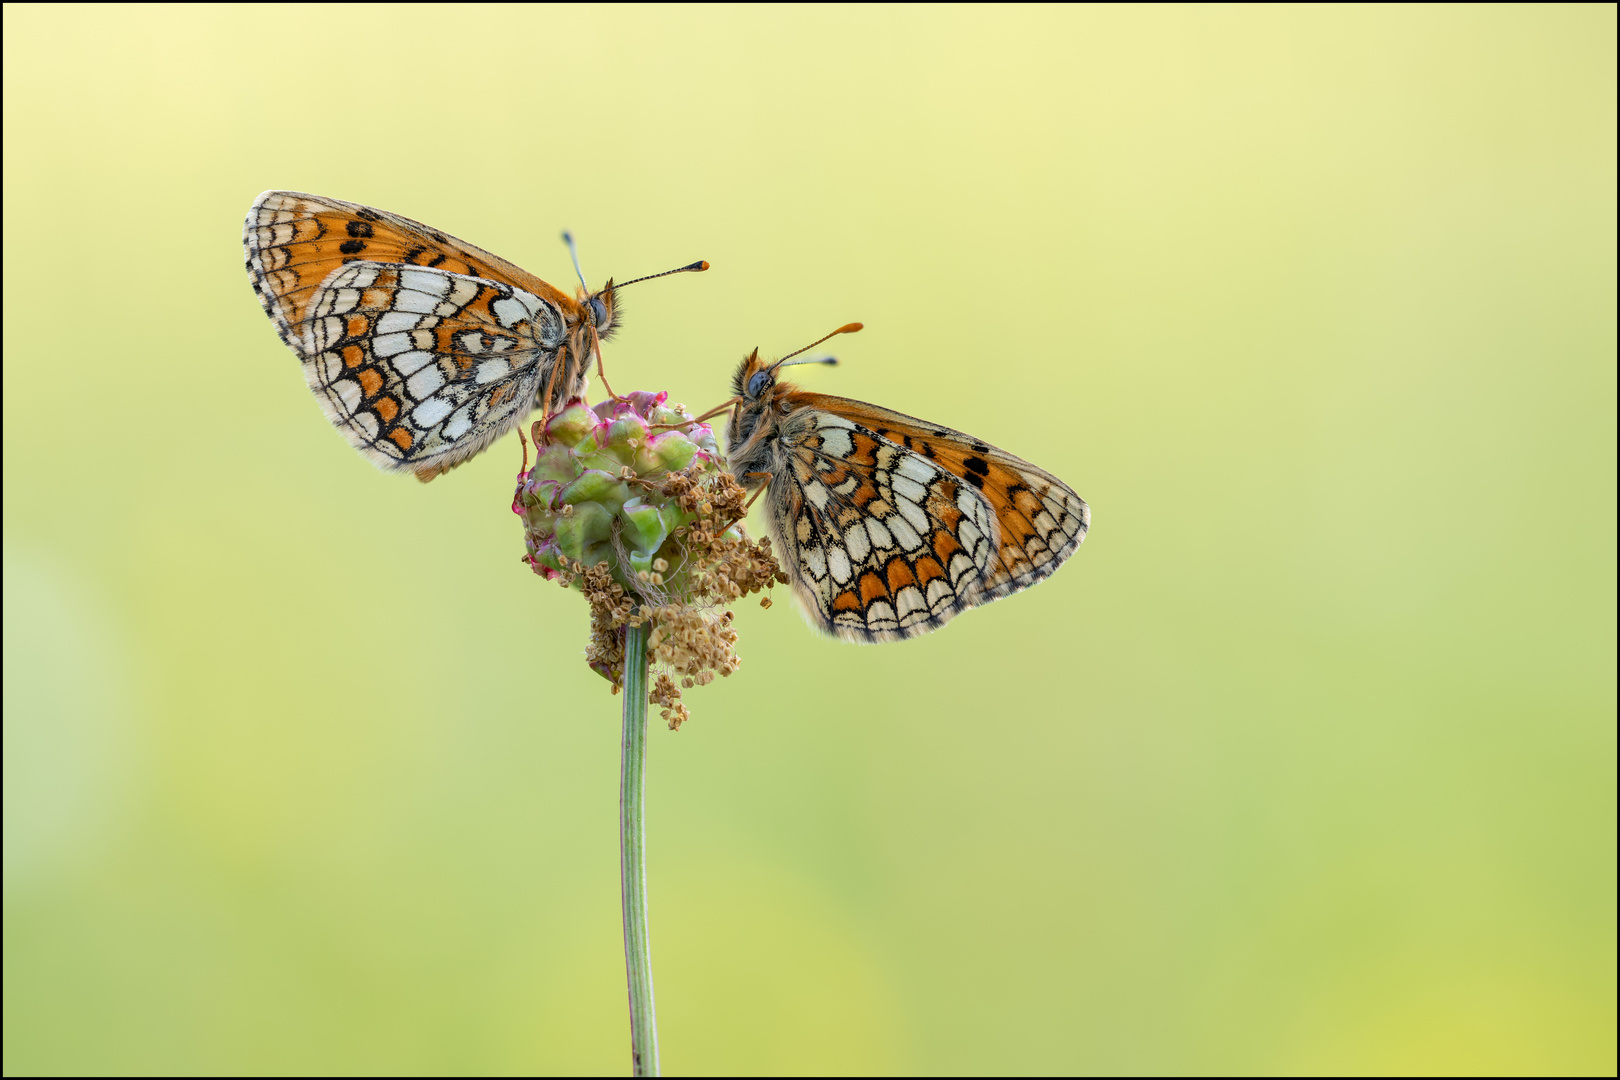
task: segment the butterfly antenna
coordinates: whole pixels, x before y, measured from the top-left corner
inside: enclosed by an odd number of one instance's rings
[[[792,366],[787,363],[791,358],[800,355],[834,336],[841,334],[859,332],[863,327],[863,323],[854,322],[845,325],[817,340],[781,358],[774,363],[769,370],[773,371],[782,366]],[[816,357],[803,360],[796,363],[837,363],[836,358],[830,357]]]
[[[806,364],[821,364],[835,367],[840,362],[835,356],[828,354],[821,355],[805,357],[775,364],[773,368],[784,366],[794,366]]]
[[[561,235],[568,248],[577,275],[583,288],[589,293],[589,288],[583,275],[577,255],[577,250],[574,238],[570,231],[563,231]]]
[[[656,274],[646,276],[621,283],[611,286],[614,292],[629,285],[670,275],[688,272],[701,272],[710,269],[710,264],[705,261],[697,261],[682,267]]]

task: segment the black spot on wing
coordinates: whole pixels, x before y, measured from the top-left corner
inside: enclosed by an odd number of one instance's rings
[[[345,254],[354,255],[359,253],[364,250],[365,246],[363,241],[356,239],[351,239],[343,242],[338,249]]]
[[[367,221],[349,221],[346,226],[348,235],[355,238],[370,238],[374,235],[372,227]]]

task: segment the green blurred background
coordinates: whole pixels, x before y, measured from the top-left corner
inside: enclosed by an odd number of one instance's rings
[[[649,858],[661,1044],[667,1072],[1611,1072],[1615,1059],[1615,8],[1357,9],[6,8],[4,18],[5,1072],[625,1072],[628,1068],[616,848],[618,701],[583,663],[585,605],[521,567],[514,438],[431,486],[376,472],[329,429],[248,286],[240,221],[260,190],[289,187],[363,202],[433,223],[571,288],[560,228],[575,229],[593,283],[708,258],[712,272],[638,287],[608,357],[615,384],[713,405],[747,348],[783,353],[852,318],[869,327],[800,381],[963,428],[1054,470],[1094,505],[1092,538],[1054,579],[917,641],[862,649],[814,637],[788,604],[740,607],[742,671],[689,697],[694,721],[651,744]]]

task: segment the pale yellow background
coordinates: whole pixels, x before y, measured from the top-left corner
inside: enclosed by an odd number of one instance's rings
[[[243,274],[239,223],[260,190],[290,187],[368,203],[432,223],[570,285],[559,229],[575,229],[593,283],[708,258],[715,269],[627,292],[628,327],[608,352],[614,383],[712,405],[747,348],[782,353],[851,318],[869,326],[802,381],[964,428],[1054,470],[1094,505],[1092,537],[1054,579],[915,642],[862,649],[812,637],[788,603],[740,608],[742,671],[691,696],[691,725],[652,737],[649,815],[654,967],[667,1072],[1611,1072],[1615,1059],[1615,8],[1118,9],[6,8],[4,22],[5,1072],[626,1072],[628,1065],[615,839],[618,702],[583,664],[584,604],[526,572],[511,501],[515,439],[430,486],[376,472],[326,426]]]

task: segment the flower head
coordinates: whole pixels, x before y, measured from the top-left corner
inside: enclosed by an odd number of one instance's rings
[[[712,429],[677,406],[666,406],[667,394],[639,392],[590,407],[578,401],[532,428],[538,458],[519,478],[512,508],[525,521],[525,560],[539,576],[584,593],[592,609],[592,636],[586,660],[618,690],[623,684],[624,627],[650,623],[649,651],[657,673],[650,696],[676,730],[689,715],[679,691],[731,673],[739,666],[728,603],[786,579],[771,553],[769,540],[751,541],[739,525],[746,508],[746,492],[723,467]]]

